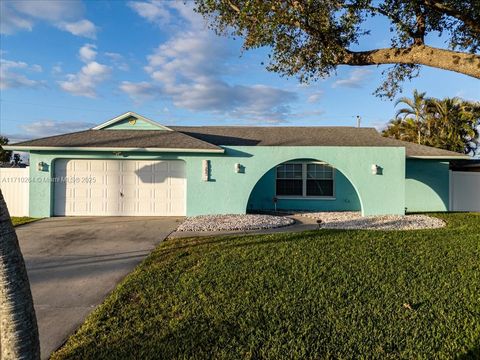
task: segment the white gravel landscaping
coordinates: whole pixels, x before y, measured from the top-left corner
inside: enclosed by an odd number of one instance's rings
[[[424,215],[413,215],[397,216],[393,215],[373,216],[362,217],[360,212],[308,212],[295,214],[322,221],[320,225],[321,228],[336,229],[361,229],[384,230],[403,230],[426,229],[440,228],[446,226],[445,222],[440,219]]]
[[[294,224],[295,220],[284,216],[258,215],[249,214],[245,215],[205,215],[192,217],[188,217],[177,229],[177,231],[185,232],[186,231],[222,231],[245,230],[256,230],[282,227]]]

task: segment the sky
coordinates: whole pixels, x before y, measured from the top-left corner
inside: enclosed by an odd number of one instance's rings
[[[356,115],[361,117],[361,126],[383,127],[395,114],[394,102],[376,97],[372,94],[380,84],[385,66],[354,67],[340,66],[332,76],[307,85],[299,83],[297,77],[286,78],[266,70],[264,63],[268,63],[269,48],[242,51],[242,40],[217,36],[207,28],[204,19],[194,12],[192,2],[161,1],[0,0],[0,134],[10,138],[10,142],[88,129],[128,111],[133,111],[165,125],[191,125],[356,126]],[[469,100],[480,100],[480,81],[454,72],[422,67],[420,77],[404,84],[402,96],[410,96],[415,88],[433,97],[459,96]],[[388,24],[385,19],[377,18],[368,24],[373,32],[359,44],[365,49],[383,47],[389,44]],[[431,37],[431,44],[442,47],[444,39]]]

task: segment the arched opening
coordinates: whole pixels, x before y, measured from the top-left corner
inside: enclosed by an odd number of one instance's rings
[[[360,197],[354,185],[341,170],[326,162],[315,159],[294,159],[278,164],[270,169],[257,181],[250,194],[247,205],[247,212],[259,212],[280,210],[289,211],[362,211],[362,206]]]

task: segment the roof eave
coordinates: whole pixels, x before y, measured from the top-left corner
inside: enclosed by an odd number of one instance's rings
[[[460,155],[451,155],[429,156],[425,156],[411,155],[407,155],[407,158],[416,159],[446,159],[444,160],[453,159],[467,159],[471,158],[467,155],[462,155],[458,154]]]
[[[6,150],[23,151],[39,150],[40,151],[85,151],[108,152],[161,152],[176,153],[180,152],[185,153],[223,153],[226,151],[222,148],[214,149],[168,148],[137,148],[115,147],[66,147],[44,146],[24,146],[6,145],[2,147]]]

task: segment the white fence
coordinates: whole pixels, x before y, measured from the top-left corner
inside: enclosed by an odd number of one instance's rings
[[[450,211],[480,211],[480,172],[472,172],[450,171]]]
[[[8,208],[9,212],[11,216],[29,216],[29,185],[28,181],[29,175],[29,167],[25,168],[0,168],[0,187]]]

